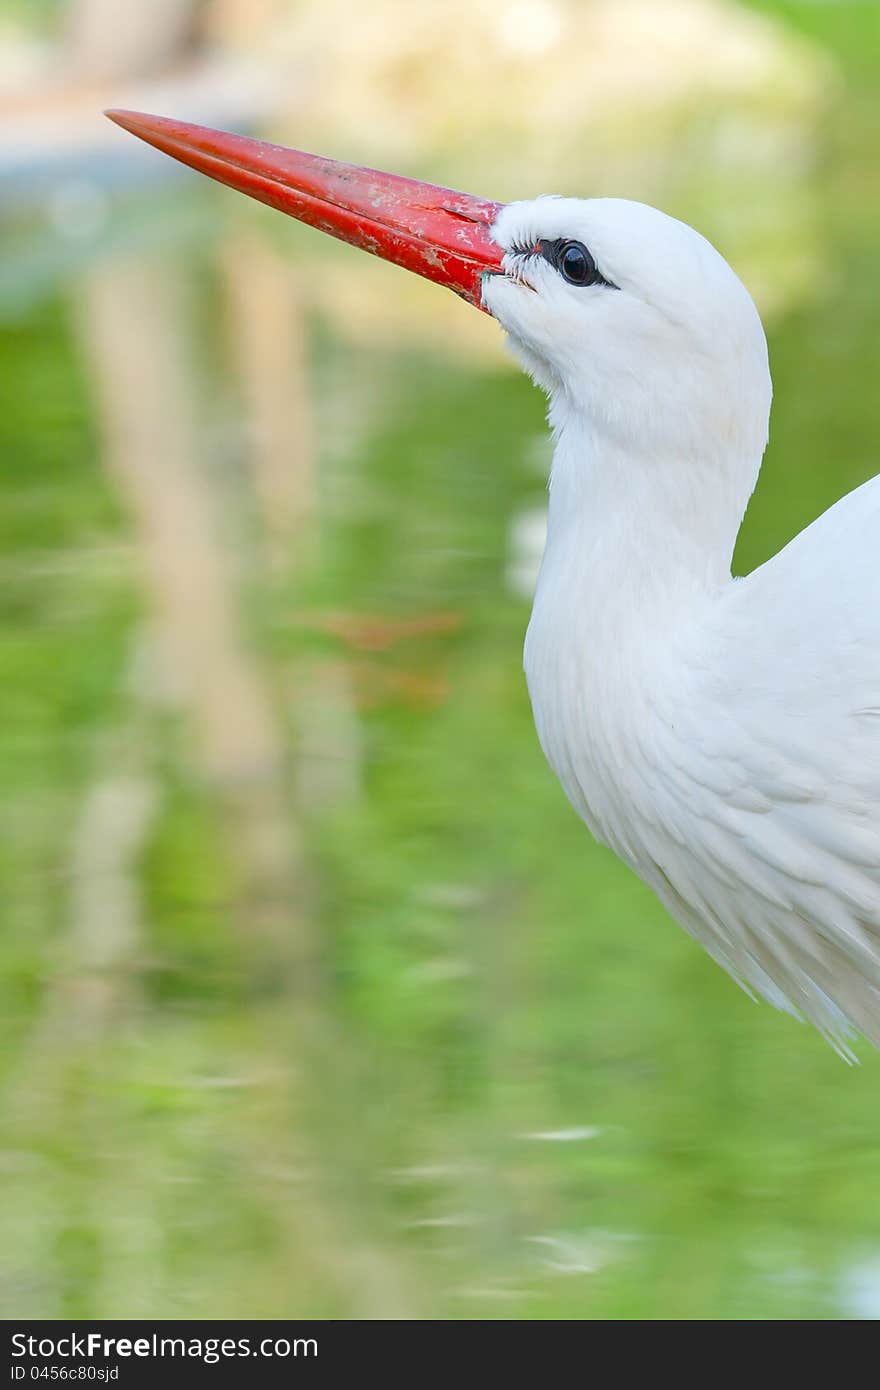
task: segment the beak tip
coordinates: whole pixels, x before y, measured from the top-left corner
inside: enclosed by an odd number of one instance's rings
[[[123,108],[105,108],[102,115],[124,130],[141,138],[147,138],[147,132],[154,127],[161,127],[163,118],[149,116],[143,113]]]
[[[134,113],[129,112],[121,108],[105,108],[103,114],[106,118],[123,129],[130,130],[130,124],[129,119]]]

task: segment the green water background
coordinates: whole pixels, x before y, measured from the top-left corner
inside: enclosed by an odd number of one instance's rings
[[[749,1000],[668,919],[658,904],[577,822],[538,752],[519,662],[529,602],[509,580],[516,525],[543,505],[543,401],[524,379],[498,367],[384,339],[368,350],[306,312],[303,347],[315,471],[308,520],[272,537],[272,510],[254,500],[247,420],[223,309],[216,192],[184,183],[115,199],[97,249],[36,235],[30,222],[7,224],[0,246],[0,1030],[4,1122],[0,1147],[0,1304],[8,1317],[342,1316],[700,1318],[848,1317],[880,1313],[880,1060],[862,1045],[862,1066],[846,1068],[813,1032]],[[834,500],[876,472],[880,325],[880,28],[875,4],[762,6],[833,53],[842,75],[817,133],[806,182],[820,251],[809,285],[769,323],[775,394],[771,448],[736,554],[740,572],[760,562]],[[126,285],[177,304],[174,381],[185,375],[205,494],[228,572],[243,666],[253,677],[272,738],[242,782],[204,759],[184,699],[147,679],[155,635],[130,483],[109,467],[91,320]],[[323,256],[261,212],[226,213],[285,256]]]

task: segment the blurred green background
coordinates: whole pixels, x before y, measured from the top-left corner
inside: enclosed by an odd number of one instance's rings
[[[768,328],[776,392],[770,450],[736,555],[746,571],[877,468],[877,348],[880,325],[880,9],[875,3],[704,0],[468,0],[343,4],[341,0],[0,0],[0,1274],[4,1317],[869,1318],[880,1316],[880,1060],[862,1045],[862,1066],[848,1069],[813,1032],[745,997],[575,819],[538,750],[521,671],[521,645],[540,543],[548,456],[541,398],[504,357],[497,326],[445,294],[175,168],[99,117],[102,105],[128,105],[236,128],[506,199],[549,191],[641,197],[693,222],[720,246],[754,291]]]

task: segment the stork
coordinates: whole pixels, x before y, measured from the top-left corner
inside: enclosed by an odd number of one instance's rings
[[[847,1058],[855,1030],[880,1047],[880,476],[840,500],[768,562],[744,578],[731,578],[731,554],[767,441],[771,385],[765,336],[753,300],[720,253],[695,230],[651,207],[621,199],[544,196],[504,205],[411,180],[156,116],[112,110],[111,120],[179,160],[304,222],[451,288],[499,321],[517,358],[546,393],[555,445],[550,480],[547,540],[525,642],[525,670],[539,741],[572,804],[592,832],[648,883],[676,920],[747,990],[812,1023]]]

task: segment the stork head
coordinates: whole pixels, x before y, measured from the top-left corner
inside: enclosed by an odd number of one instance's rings
[[[561,429],[573,415],[597,437],[636,456],[689,459],[705,452],[709,440],[728,454],[758,461],[765,442],[770,393],[765,340],[757,312],[745,288],[713,246],[689,227],[645,205],[616,199],[541,198],[506,205],[175,120],[131,112],[108,112],[116,123],[191,167],[313,226],[447,286],[498,319],[527,370],[551,396],[551,421]]]
[[[501,274],[484,277],[483,303],[505,328],[513,349],[531,375],[551,396],[553,422],[559,427],[574,413],[599,437],[623,446],[629,453],[683,457],[706,451],[706,440],[726,440],[758,460],[765,444],[771,389],[761,320],[747,291],[721,255],[694,229],[648,206],[623,199],[542,197],[502,207],[491,231],[504,253]]]

